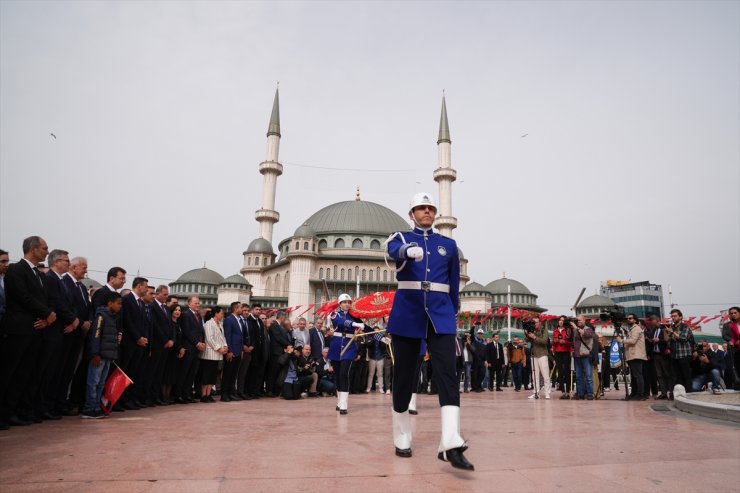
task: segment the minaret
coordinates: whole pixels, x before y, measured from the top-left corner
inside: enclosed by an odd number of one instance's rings
[[[278,161],[279,147],[281,135],[280,130],[279,105],[279,90],[276,89],[272,112],[267,133],[267,158],[259,166],[259,172],[264,176],[261,207],[254,215],[259,224],[259,235],[272,244],[273,226],[279,219],[279,213],[274,209],[277,177],[283,173],[283,166]]]
[[[434,179],[439,185],[439,210],[440,216],[436,218],[435,226],[441,234],[452,238],[452,230],[457,227],[457,218],[452,215],[451,198],[451,185],[456,179],[457,172],[451,166],[451,141],[447,115],[445,97],[443,92],[443,96],[438,141],[438,161],[439,167],[435,170],[433,175]]]

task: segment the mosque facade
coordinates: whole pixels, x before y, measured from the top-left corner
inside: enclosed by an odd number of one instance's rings
[[[276,89],[267,135],[267,156],[257,167],[263,178],[261,206],[254,212],[259,234],[248,245],[242,255],[242,265],[239,272],[226,278],[204,266],[187,272],[170,285],[171,292],[182,297],[198,295],[204,305],[227,305],[231,302],[259,303],[268,308],[294,307],[297,312],[311,315],[315,307],[344,293],[357,297],[373,292],[396,289],[394,264],[385,260],[384,243],[391,233],[411,229],[406,219],[383,205],[363,200],[358,189],[354,199],[328,205],[309,216],[298,226],[292,236],[273,244],[273,227],[281,218],[276,208],[277,182],[284,170],[279,158],[281,133],[280,124],[279,93]],[[438,185],[438,216],[434,225],[440,233],[451,237],[458,223],[452,212],[452,183],[457,179],[457,171],[451,167],[451,142],[445,99],[443,95],[438,138],[438,166],[432,173]],[[467,262],[461,250],[461,290],[468,283]]]

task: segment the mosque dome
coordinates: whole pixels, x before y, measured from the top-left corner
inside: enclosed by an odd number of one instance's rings
[[[487,292],[486,288],[480,284],[476,282],[470,282],[460,291],[463,292]]]
[[[246,287],[250,286],[247,280],[242,275],[238,274],[233,275],[226,278],[220,283],[222,287],[233,286]]]
[[[177,279],[176,283],[187,283],[212,284],[217,285],[222,283],[224,279],[221,275],[216,272],[205,267],[189,270]]]
[[[606,297],[599,295],[593,295],[584,299],[578,304],[578,308],[600,307],[615,307],[616,303],[610,299]]]
[[[251,242],[248,246],[246,253],[262,253],[273,254],[273,248],[270,242],[264,238],[258,237]]]
[[[299,230],[305,226],[312,228],[316,234],[343,233],[360,233],[388,235],[396,231],[404,231],[409,229],[408,223],[399,215],[390,209],[377,203],[359,200],[353,200],[332,204],[321,209],[308,218]]]
[[[508,286],[511,286],[511,294],[523,294],[532,295],[531,291],[524,285],[520,282],[509,278],[503,278],[493,281],[486,285],[486,289],[493,294],[507,294],[508,290]]]

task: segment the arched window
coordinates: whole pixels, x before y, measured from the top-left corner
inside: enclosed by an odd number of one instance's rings
[[[374,281],[374,273],[372,269],[369,272],[369,280],[370,282]]]
[[[387,282],[388,278],[388,272],[389,271],[385,270],[383,272],[383,281],[386,282]]]
[[[340,271],[340,280],[344,280],[345,278],[345,270],[343,267]]]
[[[260,257],[256,256],[258,257],[255,257],[255,266],[261,265],[260,264]]]
[[[286,296],[288,296],[287,295],[289,291],[289,287],[290,273],[286,272],[283,283],[282,291],[281,295]]]
[[[341,238],[337,238],[339,239],[336,239],[334,244],[334,248],[343,248],[345,247],[345,243],[343,239]]]
[[[362,275],[361,280],[364,281],[366,280],[366,269],[363,269],[362,271]]]
[[[321,269],[320,267],[319,274],[319,279],[323,279],[324,277],[324,271],[323,266]]]
[[[332,268],[328,267],[326,269],[326,278],[327,280],[331,280],[331,269]]]
[[[380,267],[377,267],[376,270],[376,280],[379,281],[380,281]]]
[[[355,239],[354,239],[352,244],[352,248],[358,249],[362,249],[364,246],[364,245],[361,239],[357,238]]]
[[[347,279],[350,281],[352,281],[353,277],[353,270],[350,268],[348,268],[347,271]]]
[[[303,247],[304,250],[309,250],[308,242],[304,242]]]
[[[321,239],[323,240],[320,240],[318,246],[319,250],[322,250],[327,248],[327,242],[325,239]]]
[[[248,266],[251,266],[252,262],[252,258],[250,257],[248,257],[247,262],[248,262]]]
[[[335,265],[333,267],[333,277],[336,281],[338,272],[338,267],[339,266]]]
[[[381,247],[381,243],[376,239],[375,239],[371,241],[370,248],[373,249],[379,250]]]
[[[295,243],[295,249],[296,251],[299,250],[299,243],[297,240]]]
[[[280,274],[276,274],[274,282],[273,295],[274,296],[278,296],[281,287],[280,283],[281,279],[280,278]]]

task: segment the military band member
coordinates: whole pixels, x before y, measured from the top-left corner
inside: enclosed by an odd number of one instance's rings
[[[338,297],[339,306],[337,310],[330,315],[334,331],[330,344],[329,357],[334,367],[337,389],[337,411],[344,416],[348,413],[349,380],[350,369],[357,353],[357,344],[351,339],[356,333],[372,331],[372,328],[363,323],[359,318],[355,317],[349,313],[352,301],[351,296],[347,294],[343,294]]]
[[[398,286],[387,328],[393,336],[393,347],[395,358],[392,419],[395,450],[399,457],[410,457],[412,436],[409,409],[416,365],[421,343],[425,338],[433,365],[433,377],[437,384],[441,409],[441,438],[438,450],[438,459],[449,462],[456,468],[473,470],[474,466],[468,462],[463,453],[467,448],[466,442],[460,435],[460,398],[456,367],[456,317],[459,307],[459,254],[455,241],[434,232],[432,228],[437,209],[429,193],[419,193],[412,198],[409,208],[409,216],[416,226],[411,232],[396,232],[387,241],[387,254],[396,261]]]

